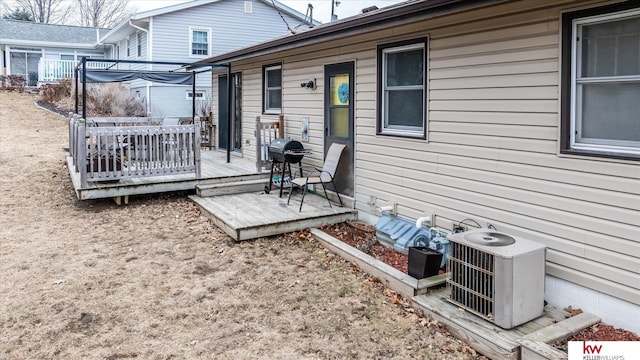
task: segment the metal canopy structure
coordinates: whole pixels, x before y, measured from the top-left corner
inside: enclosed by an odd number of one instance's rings
[[[79,106],[78,96],[79,86],[79,79],[82,78],[82,118],[86,120],[86,83],[93,83],[118,82],[140,79],[155,82],[192,86],[192,117],[195,121],[196,97],[196,75],[200,73],[210,72],[215,68],[227,68],[227,86],[228,90],[229,108],[231,105],[231,90],[230,77],[231,64],[203,63],[197,62],[193,63],[148,61],[125,60],[113,59],[88,59],[83,56],[75,69],[75,113],[78,114]],[[130,70],[110,69],[119,64],[139,64],[166,65],[177,66],[178,70],[159,71],[141,70]],[[103,69],[87,69],[87,61],[94,63],[105,63],[111,64]],[[226,119],[228,127],[226,128],[231,129],[231,113],[229,112]],[[227,143],[231,144],[231,130],[227,131]],[[230,146],[227,146],[227,163],[230,163]],[[188,68],[192,71],[183,70]],[[204,68],[206,70],[197,70]]]

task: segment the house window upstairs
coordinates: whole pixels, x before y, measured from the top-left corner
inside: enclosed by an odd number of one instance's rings
[[[210,53],[210,30],[206,29],[198,29],[190,28],[190,42],[191,46],[190,51],[190,56],[208,56]]]
[[[561,152],[595,156],[616,157],[640,159],[640,9],[621,9],[620,5],[566,14],[563,18],[564,39],[563,44],[563,68],[565,76],[563,80],[563,99]]]

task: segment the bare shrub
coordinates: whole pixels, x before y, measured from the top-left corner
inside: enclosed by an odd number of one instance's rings
[[[50,103],[56,103],[60,102],[64,99],[72,96],[72,81],[69,79],[63,79],[57,84],[45,84],[40,87],[40,93],[42,101]]]
[[[94,84],[87,88],[87,108],[93,113],[101,115],[114,116],[145,116],[145,109],[141,101],[132,95],[129,90],[119,84],[109,83],[105,84]]]
[[[16,91],[21,93],[24,92],[24,87],[25,89],[26,82],[25,78],[19,75],[9,75],[8,78],[8,85],[7,89],[10,91]]]

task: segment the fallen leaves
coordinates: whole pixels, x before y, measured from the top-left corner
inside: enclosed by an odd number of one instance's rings
[[[582,313],[583,311],[579,308],[574,309],[570,304],[569,306],[564,308],[564,312],[565,310],[568,314],[569,313],[566,317],[572,317]]]

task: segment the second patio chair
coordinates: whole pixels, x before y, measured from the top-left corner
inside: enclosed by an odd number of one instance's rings
[[[327,193],[326,188],[327,184],[331,183],[336,193],[341,206],[343,206],[338,190],[334,182],[335,174],[337,170],[341,155],[346,146],[343,144],[333,143],[330,147],[326,155],[322,169],[313,168],[309,170],[308,168],[302,168],[297,171],[295,175],[302,174],[303,169],[308,171],[306,176],[294,177],[291,182],[292,184],[287,202],[288,206],[294,187],[302,187],[303,191],[299,211],[301,211],[304,198],[308,189],[308,185],[314,185],[321,184],[326,197],[329,202],[330,207],[332,206]]]

